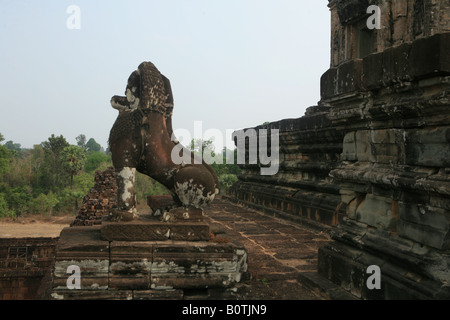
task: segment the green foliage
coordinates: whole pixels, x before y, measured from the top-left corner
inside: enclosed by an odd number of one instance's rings
[[[55,204],[54,208],[56,212],[62,212],[75,214],[83,197],[87,194],[79,190],[74,190],[71,188],[66,188],[57,193],[57,198],[58,202]],[[93,181],[92,183],[91,187],[93,185]]]
[[[12,210],[8,209],[7,200],[6,202],[5,197],[3,193],[0,193],[0,218],[6,217],[8,218],[12,218],[12,219],[16,217],[16,213]]]
[[[59,156],[60,152],[67,146],[69,146],[69,144],[63,136],[61,134],[58,138],[53,134],[47,139],[49,140],[41,143],[41,144],[46,153],[49,153],[53,155]]]
[[[101,145],[96,142],[94,138],[90,138],[86,144],[87,151],[90,152],[99,152],[101,149]]]
[[[75,192],[79,192],[83,194],[83,196],[87,194],[87,193],[94,184],[94,180],[95,176],[94,172],[86,172],[82,171],[78,176],[74,177],[74,183],[72,191]],[[105,170],[99,169],[103,172]]]
[[[4,216],[6,213],[7,207],[7,203],[6,201],[3,193],[0,193],[0,217]]]
[[[19,152],[21,151],[21,144],[17,143],[15,143],[12,141],[7,141],[4,145],[7,149],[12,150]]]
[[[63,136],[55,137],[53,133],[46,141],[41,143],[44,153],[44,158],[39,173],[39,186],[42,191],[47,194],[49,191],[55,192],[64,187],[70,182],[70,174],[65,170],[63,162],[61,158],[61,153],[69,144]]]
[[[4,145],[0,145],[0,217],[6,217],[13,218],[19,215],[28,213],[49,215],[61,213],[76,213],[84,197],[93,186],[96,170],[104,171],[112,165],[111,155],[100,151],[101,147],[92,137],[87,143],[85,135],[79,135],[76,139],[78,145],[70,145],[62,135],[58,136],[52,134],[47,141],[34,145],[32,149],[21,149],[20,144],[9,141]],[[223,157],[223,163],[212,163],[211,165],[218,175],[222,190],[228,189],[237,179],[236,175],[240,170],[236,164],[236,159],[231,164],[226,162],[226,148],[218,155],[214,149],[213,140],[206,141],[198,140],[191,143],[192,149],[200,155],[200,150],[216,158]],[[153,179],[137,172],[135,189],[138,202],[146,203],[147,195],[170,194],[166,188]],[[0,133],[0,141],[4,141],[4,137]]]
[[[76,174],[84,168],[87,158],[85,150],[77,146],[71,145],[64,148],[61,153],[61,160],[63,164],[64,169],[68,172],[72,174]]]
[[[218,176],[219,181],[221,190],[226,192],[238,179],[236,175],[234,174],[222,174]]]
[[[148,176],[137,172],[136,175],[135,188],[136,198],[138,202],[146,203],[147,200],[147,196],[152,195],[156,195],[169,194],[169,191],[164,186]]]
[[[73,182],[73,176],[77,174],[84,168],[86,161],[87,157],[86,155],[86,151],[80,147],[72,145],[65,147],[61,152],[60,159],[62,163],[63,168],[69,173],[71,177],[71,182],[70,184],[72,188]]]
[[[3,145],[0,145],[0,175],[7,173],[9,169],[10,159],[12,158],[13,154],[10,150]],[[4,140],[4,138],[2,134],[0,132],[0,142]]]
[[[0,174],[4,174],[8,172],[9,170],[10,159],[12,158],[12,152],[3,146],[0,146]]]
[[[197,139],[192,139],[190,145],[190,150],[194,152],[199,155],[202,155],[206,150],[206,152],[210,152],[213,156],[215,155],[213,142],[212,139],[207,140]]]
[[[215,160],[219,160],[209,163],[217,175],[219,180],[221,190],[226,192],[231,185],[238,180],[237,175],[241,171],[237,164],[237,149],[233,150],[223,148],[221,156],[215,153],[213,141],[211,140],[202,141],[201,139],[192,139],[190,145],[190,150],[197,154],[201,156],[210,155]],[[227,159],[227,154],[232,155],[232,159]]]
[[[86,162],[85,170],[88,172],[91,172],[98,169],[100,165],[104,162],[108,163],[112,166],[111,157],[111,156],[106,154],[102,152],[93,152],[89,154],[88,154]]]
[[[55,207],[59,202],[58,198],[51,192],[47,195],[42,193],[32,200],[30,204],[30,208],[29,209],[31,213],[47,215],[51,215],[52,214]]]
[[[0,188],[0,193],[2,193],[7,203],[8,209],[13,211],[19,215],[28,211],[28,207],[30,200],[31,202],[32,197],[29,186],[22,186],[14,188],[11,188],[3,184]]]
[[[84,134],[80,134],[80,135],[76,137],[77,144],[78,146],[83,148],[86,149],[86,136]]]

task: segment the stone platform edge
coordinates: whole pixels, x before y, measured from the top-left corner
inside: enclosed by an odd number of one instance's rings
[[[134,222],[103,222],[100,229],[102,239],[110,241],[162,241],[166,240],[189,241],[208,241],[210,238],[210,233],[209,224],[202,222],[175,222],[139,221]]]
[[[219,243],[212,241],[182,241],[176,240],[154,241],[110,241],[102,239],[100,226],[72,227],[63,229],[56,247],[55,265],[53,270],[51,299],[57,300],[100,299],[181,299],[193,291],[208,292],[209,296],[219,297],[233,293],[233,286],[248,277],[248,263],[247,252],[243,245],[234,241]]]

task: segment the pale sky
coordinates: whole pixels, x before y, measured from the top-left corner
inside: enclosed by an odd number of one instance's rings
[[[27,149],[46,140],[51,134],[62,135],[72,144],[76,144],[76,135],[85,134],[88,139],[92,137],[106,149],[109,132],[118,114],[110,105],[112,95],[123,95],[128,77],[142,61],[151,61],[171,81],[175,104],[173,118],[174,128],[194,131],[194,121],[202,121],[202,130],[217,129],[225,135],[226,129],[239,129],[256,126],[268,121],[301,117],[309,106],[316,105],[320,98],[320,76],[329,68],[330,44],[330,15],[326,0],[144,0],[120,1],[92,0],[50,1],[0,0],[0,130],[6,141],[11,140]],[[80,29],[69,29],[66,23],[71,14],[66,11],[71,4],[80,8]]]

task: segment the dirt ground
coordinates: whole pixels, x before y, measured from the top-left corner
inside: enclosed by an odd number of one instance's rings
[[[71,215],[57,216],[43,216],[33,215],[35,216],[21,217],[14,221],[3,219],[5,220],[0,220],[0,238],[11,238],[34,237],[58,237],[61,231],[64,227],[68,227],[75,217]]]
[[[69,214],[59,214],[54,216],[42,215],[28,215],[20,216],[13,221],[5,218],[0,219],[0,238],[10,238],[33,237],[58,237],[62,229],[69,226],[75,219],[75,215]],[[138,209],[140,212],[147,213],[148,207],[144,204],[138,204]]]

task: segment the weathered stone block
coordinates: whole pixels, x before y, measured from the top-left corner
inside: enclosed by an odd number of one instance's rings
[[[115,223],[117,222],[103,224],[101,230],[102,238],[109,241],[149,241],[174,240],[204,241],[208,241],[210,237],[209,232],[209,224],[198,222],[177,222],[171,223],[167,222],[139,221],[130,221],[132,222]]]
[[[337,94],[337,80],[338,82],[337,73],[337,68],[330,68],[321,76],[320,83],[321,99],[327,99]]]
[[[356,161],[357,159],[356,141],[355,132],[350,132],[345,135],[345,136],[343,140],[343,145],[342,160],[345,161]]]
[[[104,222],[101,228],[101,235],[104,240],[111,241],[140,241],[161,240],[165,240],[169,239],[170,233],[170,229],[168,224],[158,223],[147,223],[137,222],[131,221],[133,222],[111,222],[113,223]]]
[[[109,288],[116,290],[145,290],[149,289],[150,282],[150,278],[149,274],[143,275],[117,275],[111,274],[109,278]]]
[[[400,218],[406,221],[427,226],[444,231],[448,232],[450,228],[450,212],[445,209],[433,207],[428,204],[424,204],[415,202],[400,202],[399,205]]]
[[[171,290],[137,290],[133,291],[133,299],[136,300],[179,300],[183,299],[183,290],[178,289],[173,289]]]
[[[404,131],[396,129],[388,129],[384,130],[358,130],[355,134],[356,155],[358,161],[395,164],[400,163],[404,163],[405,153],[405,144]],[[352,157],[350,152],[352,147],[352,143],[347,143],[350,156],[351,157],[343,160],[350,160]],[[346,141],[344,141],[344,146],[345,148]],[[350,139],[351,135],[347,134]]]
[[[170,210],[163,213],[162,220],[166,222],[199,222],[203,221],[203,210],[201,209],[196,208],[192,207],[188,208],[180,207],[178,208],[174,208]]]
[[[231,244],[202,243],[196,245],[179,243],[170,244],[162,243],[155,243],[153,261],[150,272],[151,278],[151,288],[156,289],[179,288],[198,288],[225,287],[240,281],[242,277],[247,270],[247,253],[242,247]]]
[[[51,295],[52,300],[129,300],[133,299],[133,291],[129,290],[93,290],[89,291],[83,290],[60,290],[62,291],[53,292]]]
[[[375,90],[379,88],[383,85],[383,69],[379,67],[383,65],[383,55],[380,53],[374,53],[367,56],[363,59],[363,85],[365,89],[371,90]]]
[[[372,149],[372,153],[376,154],[376,159],[378,163],[388,163],[397,164],[399,161],[400,156],[401,158],[401,150],[399,145],[392,143],[390,144],[374,144]]]
[[[337,94],[343,94],[362,90],[363,61],[362,59],[355,59],[344,63],[338,67],[337,76]]]
[[[319,257],[318,270],[320,275],[330,280],[351,292],[355,295],[364,299],[384,299],[388,300],[401,299],[447,299],[450,293],[450,291],[437,281],[425,278],[410,268],[406,265],[392,263],[395,259],[391,256],[387,256],[379,252],[376,256],[366,250],[341,242],[333,242],[319,248]],[[369,265],[375,265],[380,267],[381,277],[381,285],[380,289],[374,289],[370,290],[367,286],[367,280],[370,275],[367,271]],[[387,242],[388,246],[392,242]]]
[[[406,130],[406,163],[410,165],[415,165],[433,167],[450,167],[450,126],[443,126],[441,127],[427,128],[416,130]]]
[[[363,60],[363,76],[362,83],[364,87],[369,90],[376,90],[380,88],[383,84],[383,69],[379,67],[383,64],[383,55],[380,53],[373,53],[366,56]]]
[[[348,217],[356,220],[358,216],[357,215],[357,210],[358,208],[364,200],[365,198],[365,194],[363,194],[353,193],[353,197],[348,201],[346,212]],[[348,199],[351,197],[347,197],[344,199]]]
[[[175,203],[171,195],[152,195],[147,197],[147,203],[150,208],[155,211],[156,210],[162,208],[166,208],[171,206],[175,204]]]
[[[234,243],[217,243],[206,241],[176,241],[172,240],[158,241],[109,241],[100,240],[100,228],[94,227],[74,227],[62,234],[63,241],[59,246],[67,251],[57,251],[54,273],[52,299],[127,299],[170,298],[180,298],[181,291],[172,288],[187,289],[226,288],[240,281],[247,271],[247,252],[242,245]],[[68,280],[73,274],[67,273],[68,267],[76,264],[80,271],[79,278],[81,288],[69,290]],[[95,260],[96,249],[101,258]],[[60,252],[64,253],[64,257],[57,256]],[[87,240],[84,248],[82,239]],[[101,250],[107,249],[106,256]],[[95,296],[101,290],[106,291]],[[70,285],[77,283],[71,280]],[[70,259],[70,253],[75,256]]]
[[[370,0],[336,0],[337,8],[337,13],[339,17],[340,24],[345,24],[359,17],[366,12],[368,6],[374,1]]]
[[[371,141],[375,144],[395,144],[396,142],[396,130],[394,129],[386,129],[384,130],[372,130],[370,131]]]
[[[198,223],[187,224],[181,223],[174,223],[170,228],[170,240],[189,241],[208,241],[210,238],[210,230],[208,224]]]
[[[415,78],[421,78],[432,75],[450,75],[450,55],[448,54],[450,51],[450,33],[442,33],[444,34],[439,34],[426,38],[416,40],[412,45],[410,64],[411,75]]]
[[[360,204],[356,210],[356,219],[369,225],[374,227],[379,228],[386,230],[396,230],[396,224],[399,218],[398,207],[397,202],[391,199],[383,197],[375,196],[371,194],[367,194],[364,201]]]
[[[371,141],[370,131],[368,130],[359,130],[355,132],[356,148],[356,152],[358,161],[371,162],[375,162],[376,160],[375,156],[372,154]]]
[[[397,129],[386,129],[384,130],[370,130],[372,146],[371,153],[375,155],[376,162],[381,163],[392,163],[390,164],[404,163],[405,145],[404,131]]]
[[[397,47],[387,49],[382,53],[383,61],[382,68],[378,67],[381,70],[383,70],[383,84],[387,86],[404,81],[408,81],[412,80],[410,73],[410,59],[411,44],[404,44]],[[368,73],[367,77],[372,77],[372,75]]]
[[[150,284],[150,271],[153,253],[153,243],[144,241],[140,242],[112,241],[110,248],[109,287],[113,289],[148,289]]]
[[[81,290],[85,291],[96,290],[108,290],[108,273],[102,274],[98,273],[94,276],[88,276],[81,268],[80,283],[80,289],[73,289],[74,291]],[[68,287],[67,281],[71,275],[67,274],[64,276],[59,277],[54,275],[53,282],[53,291],[57,292],[61,290],[67,290],[75,283],[70,282]]]
[[[109,242],[101,240],[99,227],[70,227],[62,229],[56,248],[56,258],[54,270],[53,286],[54,290],[62,290],[67,289],[67,281],[72,274],[67,272],[70,265],[77,266],[80,270],[80,280],[81,289],[86,290],[106,290],[108,287],[109,247]]]
[[[101,239],[100,226],[93,226],[91,227],[70,227],[64,228],[61,232],[59,240],[56,247],[58,257],[62,259],[67,256],[72,258],[77,257],[82,258],[109,259],[109,242]]]
[[[70,260],[58,260],[55,262],[54,275],[56,277],[61,277],[67,279],[71,274],[67,273],[68,267],[74,265],[79,267],[84,278],[85,277],[107,277],[108,273],[109,263],[108,259],[74,259]]]
[[[449,232],[434,228],[426,225],[413,223],[400,219],[398,223],[397,231],[400,236],[420,243],[425,244],[436,249],[445,250],[450,248],[450,239]]]

